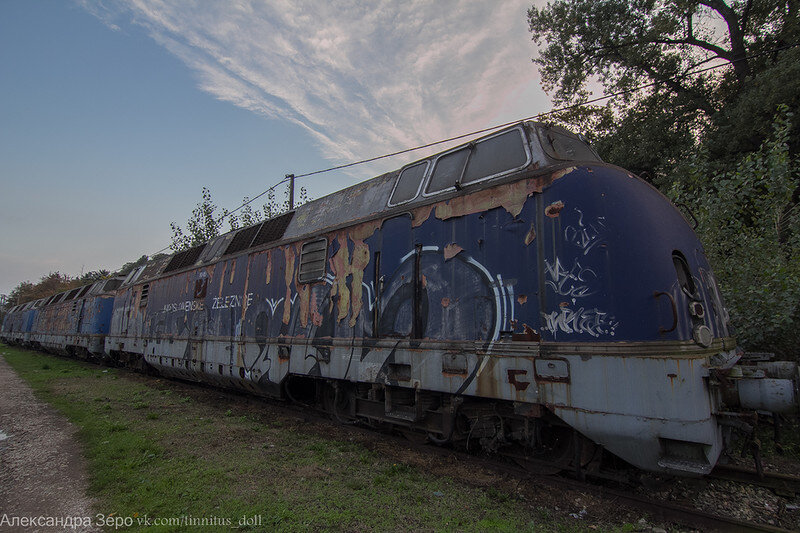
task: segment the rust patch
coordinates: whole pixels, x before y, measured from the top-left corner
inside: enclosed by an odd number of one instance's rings
[[[338,295],[337,314],[337,321],[341,321],[347,316],[349,310],[351,316],[349,322],[350,327],[354,327],[363,305],[363,281],[364,271],[370,261],[370,255],[369,246],[363,241],[374,234],[380,226],[380,220],[360,225],[338,234],[339,249],[330,260],[331,269],[334,274],[334,280],[330,296]],[[353,243],[352,258],[349,250],[348,241]],[[352,278],[349,287],[347,281],[348,277]]]
[[[528,299],[527,295],[520,295],[517,299],[518,303],[521,305],[527,304],[526,303]]]
[[[220,275],[220,279],[218,295],[221,299],[223,290],[225,276],[228,262],[227,261],[222,263],[222,271]]]
[[[331,291],[332,301],[334,296],[338,295],[337,314],[337,321],[340,321],[346,317],[350,306],[350,291],[347,285],[347,278],[350,268],[349,249],[346,235],[343,233],[338,235],[339,249],[334,256],[330,258],[330,265],[335,277]]]
[[[372,236],[382,225],[382,221],[378,220],[369,222],[348,229],[349,237],[355,244]]]
[[[550,204],[550,205],[546,207],[545,211],[545,215],[551,218],[555,218],[558,217],[561,211],[564,207],[564,203],[560,200]]]
[[[496,357],[484,356],[489,358],[484,367],[480,359],[478,364],[481,369],[477,374],[475,378],[477,395],[488,397],[499,397],[499,391],[498,386],[502,380],[495,376],[495,369],[497,362]]]
[[[441,304],[443,308],[447,308],[450,304],[450,298],[446,297],[443,297],[441,301]]]
[[[231,267],[229,280],[229,284],[233,284],[234,280],[235,273],[237,260],[236,261],[235,259],[231,261]]]
[[[435,205],[431,204],[412,210],[412,227],[418,227],[428,219]]]
[[[515,218],[521,211],[528,197],[533,194],[542,190],[542,180],[528,179],[477,192],[473,194],[454,198],[446,202],[437,204],[435,210],[435,216],[442,220],[490,210],[499,207],[505,208]]]
[[[241,310],[241,320],[244,325],[244,323],[247,309],[248,305],[248,291],[252,258],[253,256],[247,255],[247,263],[245,279],[244,284],[244,289]]]
[[[527,375],[527,370],[508,369],[507,372],[508,382],[513,385],[518,392],[526,390],[531,383],[527,381],[520,381],[517,376],[523,376]]]
[[[517,341],[540,342],[541,340],[541,335],[537,331],[533,330],[530,326],[523,322],[523,333],[512,333],[512,341]]]
[[[269,285],[271,280],[272,262],[272,249],[267,251],[267,259],[265,279],[267,287]]]
[[[444,246],[444,257],[445,261],[446,261],[454,257],[464,249],[456,243],[452,243]]]
[[[536,233],[535,228],[533,223],[532,222],[529,230],[525,237],[524,242],[526,246],[531,244],[530,243],[535,239],[536,235]]]
[[[423,274],[422,273],[421,279],[422,283],[422,287],[425,288],[427,287],[427,277]]]
[[[551,175],[551,181],[554,181],[561,178],[577,169],[577,167],[572,166],[574,167],[568,167],[557,171],[552,174]]]
[[[300,322],[302,327],[306,328],[308,323],[309,313],[310,284],[302,284],[298,289],[299,304],[300,308],[299,313]]]
[[[294,278],[295,258],[295,254],[293,246],[289,245],[284,248],[285,262],[285,269],[284,276],[286,287],[286,293],[284,301],[284,309],[282,321],[285,325],[288,325],[291,317],[291,286]]]

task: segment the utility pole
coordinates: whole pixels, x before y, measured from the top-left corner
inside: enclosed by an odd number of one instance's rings
[[[294,190],[295,174],[286,174],[285,178],[289,179],[289,209],[290,211],[294,209]]]

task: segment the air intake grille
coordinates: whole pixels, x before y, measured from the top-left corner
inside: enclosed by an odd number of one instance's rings
[[[192,265],[196,262],[206,245],[205,243],[201,245],[179,253],[173,256],[163,271],[165,273],[180,269]]]
[[[223,255],[229,255],[249,248],[254,237],[259,230],[261,225],[257,224],[238,231],[229,245]]]
[[[292,211],[268,220],[262,223],[256,236],[252,243],[251,247],[255,247],[281,239],[285,232],[294,215],[294,211]]]

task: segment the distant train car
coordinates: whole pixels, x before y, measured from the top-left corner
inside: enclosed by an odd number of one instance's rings
[[[423,435],[434,442],[473,446],[580,469],[602,448],[640,468],[651,471],[693,475],[709,473],[728,444],[734,429],[747,429],[747,421],[733,409],[783,411],[797,408],[797,366],[743,367],[720,293],[700,242],[682,215],[656,189],[623,169],[602,162],[583,139],[561,128],[527,121],[309,203],[290,212],[138,268],[123,280],[113,296],[113,310],[104,343],[109,360],[177,377],[320,405],[341,419],[383,423]],[[78,314],[77,295],[52,298],[40,307],[31,340],[69,353],[69,334]]]
[[[103,358],[105,351],[105,336],[109,329],[114,297],[114,291],[120,284],[123,279],[110,279],[100,281],[54,295],[41,302],[37,315],[32,321],[32,331],[24,343],[35,348],[59,354],[78,356],[82,358]]]
[[[25,319],[29,309],[33,307],[34,302],[29,302],[13,306],[6,314],[3,320],[2,329],[0,332],[0,340],[6,343],[16,345],[22,343],[25,335],[27,322]]]

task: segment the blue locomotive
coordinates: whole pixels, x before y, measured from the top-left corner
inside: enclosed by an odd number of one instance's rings
[[[118,363],[153,368],[161,374],[320,405],[338,418],[391,424],[439,443],[464,443],[579,467],[590,461],[597,446],[642,469],[679,474],[706,474],[714,467],[735,429],[748,426],[736,409],[782,411],[796,408],[797,367],[788,365],[743,366],[714,276],[695,233],[678,210],[652,186],[622,169],[602,162],[584,139],[556,126],[526,121],[312,202],[287,213],[138,268],[116,286],[91,291],[100,317],[111,308],[110,322],[104,332],[104,356]],[[22,340],[45,348],[74,338],[77,295],[34,304],[37,315]],[[3,339],[19,342],[25,309],[13,309],[3,325]],[[55,322],[67,325],[70,333],[46,329]]]

